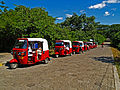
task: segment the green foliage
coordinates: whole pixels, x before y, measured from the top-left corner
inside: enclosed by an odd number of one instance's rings
[[[115,33],[111,40],[112,40],[112,44],[115,46],[117,46],[120,50],[120,31],[116,33]]]
[[[50,28],[53,28],[55,20],[56,19],[50,16],[48,16],[48,12],[46,12],[44,8],[33,8],[31,9],[24,6],[17,6],[14,10],[10,9],[9,11],[7,10],[8,11],[3,11],[1,15],[0,16],[0,39],[1,43],[3,43],[0,47],[0,49],[11,49],[14,41],[17,39],[15,38],[28,37],[35,37],[33,38],[37,37],[46,38],[47,36],[48,41],[50,41],[48,40],[53,38],[47,33],[51,30]],[[7,43],[10,43],[9,48],[6,48],[9,46],[7,46],[8,44]],[[54,31],[51,33],[55,33]],[[50,30],[48,30],[49,27]],[[5,41],[6,39],[6,42]]]
[[[98,34],[98,32],[97,28],[99,24],[99,22],[95,22],[95,17],[94,16],[88,17],[87,18],[86,14],[83,14],[79,16],[75,13],[73,13],[73,16],[69,18],[65,18],[67,19],[65,21],[61,23],[61,25],[64,29],[64,27],[68,27],[70,30],[72,34],[72,40],[77,40],[90,41],[88,40],[92,39],[96,40],[100,43],[105,40],[103,35],[102,34]],[[94,38],[97,37],[95,35],[99,36],[96,38],[98,39]]]
[[[96,29],[99,24],[98,22],[95,22],[95,18],[94,16],[88,17],[84,14],[83,14],[79,16],[75,13],[73,13],[73,16],[69,18],[66,18],[66,20],[64,22],[56,24],[55,23],[56,18],[54,18],[51,16],[49,16],[47,10],[46,12],[44,8],[29,8],[24,6],[18,5],[17,4],[15,9],[11,9],[7,10],[5,7],[4,9],[0,14],[0,43],[3,43],[1,44],[0,45],[0,51],[7,50],[5,51],[9,51],[12,48],[14,43],[17,38],[26,38],[30,37],[37,38],[35,37],[43,38],[47,39],[50,47],[51,48],[54,46],[55,42],[55,40],[59,40],[68,39],[72,41],[80,40],[83,41],[89,41],[89,39],[93,39],[99,42],[100,43],[104,41],[104,36],[97,32],[99,31]]]
[[[113,46],[119,48],[120,50],[120,24],[114,24],[112,25],[100,25],[96,28],[98,28],[98,33],[103,34],[106,38],[110,38],[111,42]]]
[[[99,42],[97,43],[100,44],[105,41],[105,37],[103,35],[99,34],[95,34],[95,38],[94,36],[95,41]]]

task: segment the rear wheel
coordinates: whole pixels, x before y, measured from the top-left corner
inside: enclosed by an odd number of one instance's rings
[[[48,64],[49,61],[47,57],[44,61],[45,64]]]
[[[17,63],[10,63],[9,66],[9,68],[14,69],[15,69],[19,66],[18,65]]]
[[[72,53],[75,54],[75,52]]]
[[[56,54],[56,58],[60,57],[58,56],[60,55]]]
[[[84,51],[81,52],[84,53]]]

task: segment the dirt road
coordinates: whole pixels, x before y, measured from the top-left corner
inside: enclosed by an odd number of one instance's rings
[[[48,65],[44,64],[40,64],[28,67],[19,68],[12,70],[6,68],[8,67],[4,66],[0,67],[0,90],[115,90],[113,69],[113,65],[112,63],[113,61],[111,56],[112,56],[111,48],[106,45],[104,48],[99,47],[86,52],[83,54],[78,54],[71,56],[61,57],[57,58],[53,58],[49,64]]]

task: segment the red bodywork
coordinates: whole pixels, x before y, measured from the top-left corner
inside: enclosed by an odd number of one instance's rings
[[[93,49],[94,46],[93,45],[89,45],[90,49]]]
[[[69,48],[69,50],[65,49],[64,45],[62,46],[55,46],[55,51],[54,49],[55,55],[67,55],[72,53],[72,48]],[[58,42],[63,42],[63,43],[65,42],[58,40],[60,41],[55,41]]]
[[[93,48],[96,48],[97,47],[97,43],[95,42],[93,42]]]
[[[13,63],[24,64],[34,64],[41,61],[46,60],[44,59],[49,58],[49,50],[45,51],[42,51],[42,54],[39,56],[38,57],[37,51],[36,49],[33,53],[32,51],[32,56],[28,57],[28,39],[26,38],[19,38],[16,40],[27,40],[27,48],[25,49],[13,48],[13,58],[15,58],[10,61],[9,62],[9,63]],[[22,53],[20,56],[19,53]]]
[[[86,42],[84,42],[84,51],[90,50],[89,49],[89,48]]]
[[[73,52],[79,53],[80,51],[84,51],[84,47],[80,46],[80,42],[76,41],[73,41],[73,43],[78,43],[78,45],[72,45],[72,48]]]

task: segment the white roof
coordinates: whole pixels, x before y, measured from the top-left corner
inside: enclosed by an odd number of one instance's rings
[[[92,42],[86,42],[89,43],[94,43]]]
[[[86,42],[89,43],[93,44],[93,42]]]
[[[36,41],[43,42],[43,51],[49,50],[48,45],[48,43],[46,39],[40,38],[27,38],[29,42],[30,41]]]
[[[79,41],[77,42],[83,43],[83,41]]]
[[[60,41],[67,42],[70,44],[70,48],[72,48],[72,44],[70,40],[60,40]],[[59,41],[59,40],[58,40]]]
[[[82,47],[84,47],[84,42],[83,41],[79,41],[77,42],[82,43]]]

